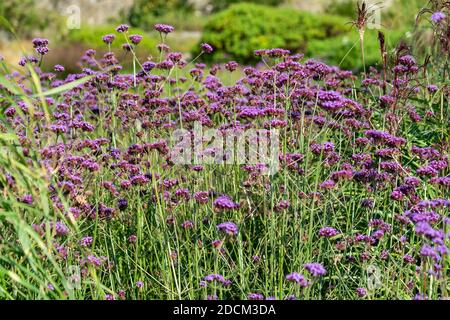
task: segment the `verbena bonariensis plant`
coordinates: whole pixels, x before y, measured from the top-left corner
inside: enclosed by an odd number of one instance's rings
[[[201,63],[186,63],[181,53],[172,52],[163,41],[173,28],[164,24],[154,26],[161,36],[160,57],[140,63],[133,52],[142,37],[128,34],[128,26],[120,25],[116,33],[102,38],[107,45],[124,37],[124,50],[131,53],[134,63],[133,74],[122,73],[120,63],[111,51],[100,57],[91,49],[82,57],[83,72],[60,77],[63,67],[55,65],[55,73],[42,72],[38,66],[50,48],[47,39],[34,39],[36,53],[20,60],[21,71],[12,71],[2,62],[0,137],[2,145],[0,173],[0,297],[11,299],[49,298],[56,299],[364,299],[448,299],[449,251],[449,139],[448,80],[427,71],[428,65],[419,65],[403,44],[397,48],[392,67],[385,68],[383,76],[373,68],[361,79],[349,72],[281,49],[257,50],[265,66],[241,68],[234,62],[208,67]],[[171,139],[176,129],[194,130],[196,124],[222,130],[277,129],[279,133],[278,165],[274,175],[264,174],[264,164],[175,164],[171,157]],[[203,55],[214,49],[206,43],[202,45]],[[203,153],[211,141],[201,141]]]

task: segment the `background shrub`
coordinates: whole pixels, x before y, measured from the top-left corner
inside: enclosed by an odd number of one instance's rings
[[[62,19],[61,18],[60,14],[52,10],[45,8],[36,8],[39,1],[31,0],[0,0],[0,17],[4,17],[19,36],[30,36],[34,34],[38,31],[50,27],[58,26]],[[8,28],[0,23],[0,31],[6,31]]]
[[[328,6],[325,6],[325,13],[329,14],[342,16],[347,17],[354,18],[356,13],[356,1],[352,0],[346,0],[344,1],[335,1],[331,2]]]
[[[243,1],[239,0],[210,0],[209,3],[212,12],[218,12],[228,8],[230,6],[234,4],[240,3]],[[284,0],[246,0],[245,2],[258,4],[272,6],[277,6],[285,2]]]
[[[126,14],[126,18],[131,26],[143,28],[148,30],[153,28],[153,24],[162,22],[167,23],[172,23],[177,21],[181,22],[185,21],[186,16],[191,17],[194,8],[191,1],[187,0],[154,0],[150,1],[146,0],[135,0],[131,8]],[[162,20],[171,20],[169,21],[160,21]],[[187,19],[190,21],[193,19]]]
[[[322,39],[348,33],[350,29],[345,18],[327,15],[316,15],[287,8],[276,8],[254,4],[245,3],[231,6],[226,10],[212,16],[205,25],[201,42],[206,42],[210,44],[216,49],[215,54],[208,57],[215,60],[221,60],[227,58],[231,58],[246,63],[256,61],[253,52],[258,49],[280,47],[296,51],[302,51],[306,46],[307,42],[313,39]]]
[[[188,12],[192,11],[193,7],[188,1],[180,0],[135,0],[133,4],[128,13],[128,20],[131,25],[135,27],[141,27],[146,26],[148,22],[153,20],[153,18],[157,17],[161,17],[166,15],[171,12],[178,11]]]

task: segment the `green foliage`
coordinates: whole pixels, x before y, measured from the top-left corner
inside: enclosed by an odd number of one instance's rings
[[[191,1],[187,0],[135,0],[127,15],[128,22],[133,26],[148,29],[152,28],[154,23],[161,22],[169,23],[166,21],[157,21],[158,18],[176,15],[179,21],[183,21],[182,17],[192,12],[193,8]]]
[[[39,30],[46,28],[55,23],[58,17],[55,13],[47,9],[41,8],[38,10],[36,7],[37,1],[33,0],[2,0],[0,3],[0,16],[3,16],[9,23],[17,34],[21,36],[28,36]],[[6,28],[0,24],[1,29]]]
[[[357,2],[354,0],[345,0],[343,1],[333,1],[330,5],[325,8],[325,12],[328,14],[337,15],[351,18],[355,18],[356,12],[356,6]]]
[[[281,47],[295,51],[304,49],[309,41],[313,39],[324,39],[349,32],[349,26],[344,24],[348,21],[340,17],[324,15],[314,15],[310,13],[298,11],[288,8],[274,8],[260,5],[244,3],[231,6],[226,10],[215,15],[206,23],[201,41],[211,44],[216,50],[214,54],[208,57],[221,61],[226,56],[244,62],[255,62],[254,49]],[[218,52],[226,54],[220,57]]]
[[[343,69],[361,70],[363,69],[361,56],[361,52],[359,40],[359,33],[354,29],[352,33],[328,39],[313,40],[309,42],[305,53],[309,57],[323,60],[330,64],[339,66]],[[378,30],[366,30],[364,41],[366,67],[371,66],[375,66],[381,62],[380,54],[380,50],[378,38]],[[387,51],[393,50],[400,39],[405,37],[405,32],[399,31],[385,31]]]
[[[415,23],[416,17],[416,13],[422,8],[426,6],[429,1],[427,0],[394,0],[392,5],[387,10],[383,10],[382,21],[383,25],[390,28],[397,29],[412,29]]]
[[[229,6],[242,2],[241,0],[210,0],[210,4],[212,8],[212,12],[218,12],[227,9]],[[245,2],[258,4],[272,6],[277,6],[283,3],[285,1],[283,0],[246,0]]]

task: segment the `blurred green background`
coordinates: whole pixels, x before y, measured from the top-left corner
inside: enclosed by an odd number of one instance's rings
[[[219,62],[233,60],[247,64],[258,63],[253,54],[255,49],[280,47],[304,54],[347,69],[358,70],[362,68],[358,32],[349,22],[356,19],[356,0],[248,0],[244,2],[235,0],[44,0],[0,0],[0,15],[6,19],[15,31],[16,37],[10,33],[4,23],[0,24],[0,54],[10,62],[18,61],[22,50],[32,52],[29,39],[38,36],[49,38],[51,51],[45,59],[44,68],[49,68],[55,64],[63,64],[69,72],[80,71],[79,59],[87,48],[95,48],[99,54],[108,50],[100,38],[107,33],[115,33],[117,38],[111,48],[117,52],[119,58],[124,56],[121,46],[124,42],[122,36],[114,31],[119,23],[126,23],[133,27],[131,32],[143,34],[144,40],[139,46],[138,56],[145,60],[157,54],[156,46],[160,38],[153,28],[154,23],[164,23],[174,25],[176,31],[167,38],[168,44],[173,51],[180,51],[189,59],[199,53],[199,44],[206,41],[216,49],[213,54],[201,58],[206,62]],[[399,40],[420,42],[426,52],[428,35],[412,33],[416,13],[427,4],[427,0],[386,0],[382,1],[366,1],[369,6],[377,9],[380,15],[381,31],[385,32],[388,49],[392,50]],[[365,40],[366,65],[376,66],[380,61],[377,36],[379,29],[373,28],[366,31]]]

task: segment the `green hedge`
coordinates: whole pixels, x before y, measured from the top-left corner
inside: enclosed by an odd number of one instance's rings
[[[205,25],[201,41],[211,44],[215,49],[214,55],[209,55],[209,59],[218,60],[233,59],[246,63],[256,61],[253,52],[258,49],[279,47],[296,51],[301,51],[305,48],[307,43],[313,39],[324,39],[350,32],[350,26],[346,25],[347,19],[341,17],[326,15],[317,15],[288,8],[279,8],[247,3],[231,5],[227,10],[212,16]]]
[[[343,69],[359,70],[363,69],[362,63],[360,42],[359,41],[359,33],[354,29],[351,33],[333,38],[318,40],[313,40],[309,42],[305,53],[307,57],[309,57],[323,60],[330,64],[339,66]],[[364,42],[366,67],[378,65],[381,61],[380,54],[380,50],[378,38],[378,30],[366,30]],[[384,31],[386,42],[386,47],[388,51],[392,51],[401,39],[405,37],[405,32],[399,31]]]

